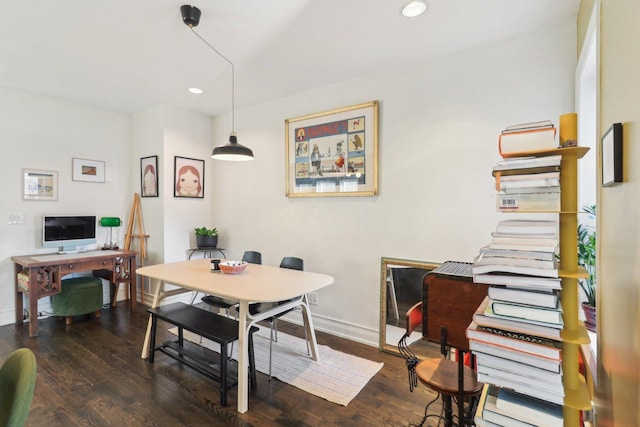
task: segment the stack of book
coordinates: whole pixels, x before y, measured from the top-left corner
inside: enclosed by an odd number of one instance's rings
[[[562,345],[563,313],[560,299],[561,281],[558,270],[559,223],[556,219],[512,219],[499,221],[488,245],[480,249],[472,268],[474,282],[490,285],[487,296],[477,310],[466,332],[470,348],[476,357],[478,381],[485,383],[480,405],[475,421],[477,425],[562,425],[562,406],[564,402],[564,389],[562,377]],[[493,167],[497,197],[497,209],[501,212],[560,212],[560,177],[561,155],[549,155],[549,151],[556,148],[554,127],[549,121],[510,126],[501,135],[498,147],[504,158]]]
[[[493,172],[497,194],[497,207],[499,211],[558,211],[560,207],[560,169],[561,155],[552,155],[554,156],[538,157],[531,156],[508,158],[499,161],[493,168]]]
[[[556,259],[558,224],[556,220],[500,220],[489,245],[482,248],[472,267],[474,282],[491,285],[488,290],[488,296],[478,308],[466,332],[472,352],[476,355],[478,377],[479,381],[505,387],[526,395],[562,405],[564,397],[561,367],[561,340],[560,333],[563,327],[562,307],[559,297],[561,286]]]

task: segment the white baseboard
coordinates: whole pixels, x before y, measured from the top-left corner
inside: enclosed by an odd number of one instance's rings
[[[379,347],[379,330],[368,328],[362,326],[349,323],[336,319],[312,313],[312,318],[315,330],[368,345],[374,347]],[[167,304],[177,302],[191,303],[192,293],[185,293],[166,298],[162,304]],[[302,319],[300,313],[296,313],[292,312],[282,317],[282,319],[297,325],[302,325]],[[153,295],[144,293],[144,305],[152,306]]]
[[[349,323],[336,319],[312,313],[312,319],[316,330],[374,347],[379,347],[379,333],[377,329],[373,329]],[[190,303],[194,293],[189,292],[177,295],[166,298],[163,302],[163,304],[178,302]],[[0,325],[15,324],[15,309],[8,309],[0,312]],[[300,313],[293,312],[283,316],[282,319],[297,325],[302,325],[302,319]],[[47,312],[51,312],[50,298],[42,298],[39,302],[38,307],[39,311]],[[123,301],[127,299],[127,286],[119,286],[117,301]],[[143,304],[150,307],[153,301],[153,294],[143,293]],[[108,286],[105,292],[105,304],[109,304]]]

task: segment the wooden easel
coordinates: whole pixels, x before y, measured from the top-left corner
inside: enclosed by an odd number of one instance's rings
[[[144,261],[147,256],[146,245],[146,238],[150,236],[144,232],[144,227],[142,218],[142,214],[140,202],[140,197],[138,193],[134,193],[134,197],[129,216],[129,222],[125,236],[125,241],[123,249],[127,250],[131,250],[132,242],[134,238],[138,238],[138,249],[140,257],[140,265],[144,267]],[[119,287],[119,283],[116,283],[112,304],[112,306],[116,306],[116,301]],[[132,289],[133,295],[129,295],[129,298],[137,298],[137,289]],[[141,292],[141,301],[143,297],[144,281],[140,284]],[[134,232],[134,229],[137,224],[137,232]]]
[[[134,193],[134,197],[129,216],[129,222],[125,238],[124,249],[130,250],[133,237],[134,238],[140,238],[138,246],[141,259],[141,266],[144,266],[144,260],[147,256],[146,247],[146,238],[150,236],[144,233],[144,227],[142,219],[142,213],[140,203],[140,197],[138,193]],[[138,232],[134,234],[134,227],[137,223]]]

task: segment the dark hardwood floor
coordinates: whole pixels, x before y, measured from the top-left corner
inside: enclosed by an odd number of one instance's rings
[[[376,348],[317,332],[318,343],[365,358],[384,362],[384,366],[347,407],[331,403],[274,379],[270,383],[267,376],[258,372],[258,390],[250,392],[248,413],[240,414],[236,411],[237,393],[236,387],[228,393],[228,407],[219,406],[218,384],[189,368],[158,352],[154,365],[139,357],[148,319],[145,308],[139,306],[137,312],[129,313],[127,302],[122,302],[114,309],[104,308],[100,319],[79,319],[72,325],[66,326],[63,319],[53,317],[39,321],[39,337],[28,337],[28,324],[0,326],[0,357],[3,361],[14,349],[28,347],[34,351],[38,365],[36,389],[27,424],[31,426],[349,426],[406,426],[419,423],[422,418],[425,404],[435,395],[421,383],[413,393],[409,392],[405,360],[399,357],[381,352]],[[280,321],[280,331],[302,336],[302,328]],[[158,341],[170,338],[163,323],[159,322]],[[429,419],[425,425],[436,425],[435,420]]]

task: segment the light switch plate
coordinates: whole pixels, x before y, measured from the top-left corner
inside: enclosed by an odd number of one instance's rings
[[[9,213],[7,216],[7,224],[11,225],[20,224],[25,224],[25,214],[23,213]]]

